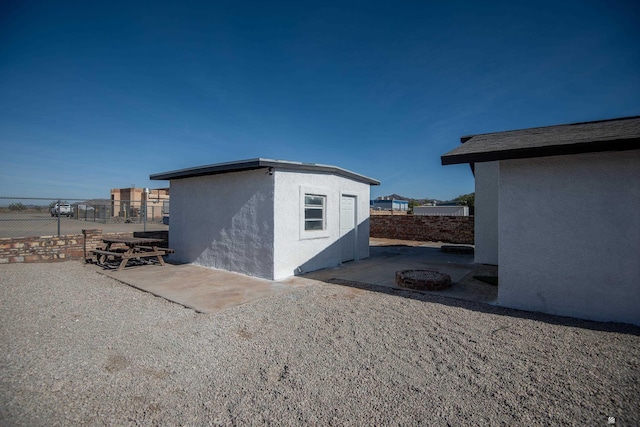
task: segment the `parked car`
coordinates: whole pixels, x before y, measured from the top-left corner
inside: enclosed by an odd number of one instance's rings
[[[57,202],[51,209],[50,212],[52,217],[55,217],[59,215],[62,216],[73,217],[73,208],[70,204],[66,203],[62,203],[61,202],[60,207]]]

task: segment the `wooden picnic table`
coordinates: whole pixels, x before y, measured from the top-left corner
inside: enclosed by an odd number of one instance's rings
[[[158,244],[163,242],[163,239],[145,238],[131,237],[133,238],[103,238],[102,240],[106,245],[104,249],[96,249],[92,251],[97,257],[97,263],[104,266],[109,257],[113,258],[115,261],[120,260],[118,271],[121,271],[127,264],[129,260],[134,259],[143,261],[146,258],[155,258],[160,265],[164,265],[163,256],[174,251],[172,249],[159,247]],[[117,244],[127,246],[120,249],[112,248]]]

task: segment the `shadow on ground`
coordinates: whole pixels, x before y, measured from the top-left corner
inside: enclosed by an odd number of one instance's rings
[[[640,327],[628,324],[608,322],[599,322],[496,306],[498,287],[476,279],[477,276],[498,276],[498,266],[474,264],[472,254],[453,254],[440,252],[440,244],[415,242],[386,244],[382,241],[372,240],[370,259],[346,263],[339,267],[312,272],[301,276],[323,282],[428,302],[436,303],[486,313],[535,320],[551,324],[595,330],[622,333],[640,336]],[[418,291],[395,286],[395,272],[406,269],[427,269],[451,275],[452,281],[452,288],[440,291]],[[500,327],[496,331],[506,328]]]
[[[478,312],[539,321],[551,324],[601,331],[621,333],[640,336],[640,327],[628,324],[609,322],[600,322],[553,315],[543,313],[531,312],[508,308],[482,302],[466,300],[439,295],[434,292],[425,292],[396,288],[340,279],[329,279],[324,282],[395,296],[467,309]],[[492,332],[509,328],[501,327]]]
[[[497,276],[498,270],[496,266],[477,264],[473,263],[473,254],[459,254],[445,253],[440,250],[440,244],[434,243],[424,243],[420,246],[396,244],[384,245],[384,242],[377,241],[370,248],[370,257],[363,260],[345,263],[339,267],[326,269],[308,273],[301,276],[307,278],[337,284],[346,284],[352,282],[379,286],[384,288],[403,289],[395,285],[395,278],[396,272],[404,270],[429,270],[447,274],[451,277],[452,285],[449,289],[437,291],[415,291],[422,294],[429,294],[470,301],[492,303],[497,300],[497,287],[473,278],[477,276]]]
[[[440,244],[411,242],[403,244],[376,241],[372,239],[371,256],[364,260],[345,263],[339,267],[324,269],[276,282],[226,271],[185,264],[172,264],[169,258],[166,266],[154,265],[130,266],[121,271],[93,266],[99,272],[124,283],[203,313],[214,313],[254,301],[285,293],[295,288],[316,285],[318,281],[401,297],[499,315],[536,320],[547,323],[596,330],[622,333],[640,336],[640,327],[626,324],[597,322],[506,308],[495,305],[498,287],[475,279],[478,276],[498,276],[497,266],[473,264],[473,254],[453,254],[440,252]],[[401,288],[395,285],[395,274],[397,270],[424,269],[451,275],[452,288],[439,291],[418,291]],[[502,326],[494,332],[509,328]]]

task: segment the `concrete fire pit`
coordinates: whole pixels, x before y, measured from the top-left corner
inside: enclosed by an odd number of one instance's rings
[[[428,290],[430,291],[448,289],[451,285],[451,278],[449,275],[429,270],[404,270],[396,272],[395,285],[403,287],[418,290]]]

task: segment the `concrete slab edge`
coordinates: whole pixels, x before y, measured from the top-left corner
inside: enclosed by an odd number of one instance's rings
[[[179,305],[186,308],[193,310],[198,313],[203,314],[209,314],[200,310],[195,307],[185,304],[174,301],[167,298],[162,295],[148,290],[137,286],[133,284],[126,282],[110,274],[106,271],[97,270],[96,272],[112,279],[118,282],[126,285],[141,291],[155,296],[163,299],[173,304]]]

